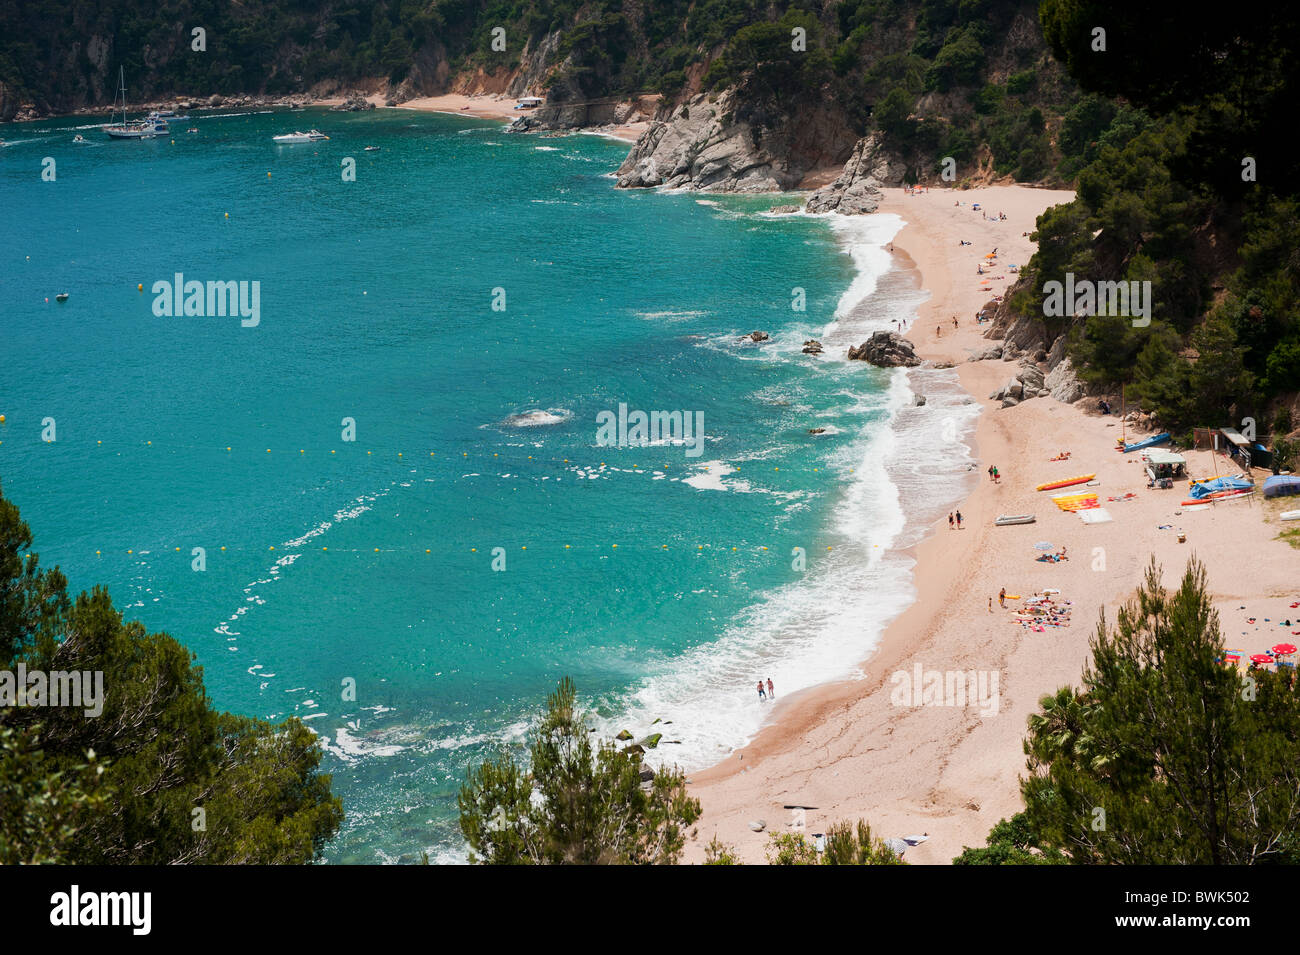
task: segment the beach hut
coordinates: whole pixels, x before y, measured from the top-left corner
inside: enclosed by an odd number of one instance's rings
[[[1241,465],[1248,470],[1253,467],[1270,467],[1272,463],[1272,455],[1264,446],[1245,437],[1232,427],[1219,428],[1219,437],[1215,443],[1216,449],[1221,449]]]

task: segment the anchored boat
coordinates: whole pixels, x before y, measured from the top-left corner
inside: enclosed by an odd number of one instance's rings
[[[315,128],[305,133],[297,131],[293,133],[277,135],[272,137],[273,141],[278,144],[296,144],[327,140],[330,138]]]
[[[132,121],[128,122],[127,117],[126,90],[124,80],[124,68],[120,68],[120,93],[122,100],[122,123],[105,127],[105,131],[111,139],[142,139],[164,137],[170,133],[166,120],[157,113],[151,113],[143,120]]]

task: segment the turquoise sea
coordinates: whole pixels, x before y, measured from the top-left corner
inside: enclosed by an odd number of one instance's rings
[[[262,718],[302,717],[318,733],[348,818],[326,856],[333,863],[463,859],[454,796],[469,764],[523,741],[529,722],[559,678],[571,674],[603,731],[645,733],[656,718],[669,722],[656,756],[692,769],[710,765],[752,735],[766,715],[753,684],[771,676],[780,694],[856,673],[885,624],[913,598],[906,548],[970,480],[964,436],[976,412],[946,371],[884,371],[844,360],[846,346],[911,315],[921,296],[883,247],[902,224],[893,215],[847,220],[765,214],[788,197],[719,197],[615,189],[612,175],[629,147],[601,136],[507,136],[498,122],[396,110],[357,113],[203,113],[173,125],[173,139],[114,143],[84,118],[0,126],[0,413],[0,482],[33,528],[43,563],[60,565],[76,590],[104,583],[127,615],[171,634],[196,653],[217,706]],[[238,316],[155,315],[154,283],[188,280],[260,283],[260,323],[244,328]],[[597,415],[620,408],[702,414],[703,453],[678,440],[624,448],[597,443]],[[277,147],[270,136],[316,125],[329,141]],[[800,351],[810,337],[826,344],[821,359]],[[756,328],[772,336],[760,345],[740,339]],[[355,182],[341,176],[345,158],[355,159]]]

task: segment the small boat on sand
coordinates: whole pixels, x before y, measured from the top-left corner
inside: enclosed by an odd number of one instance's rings
[[[1019,515],[1001,515],[994,520],[995,526],[1008,526],[1034,523],[1036,519],[1034,514],[1023,514]]]
[[[1121,449],[1124,453],[1128,453],[1155,445],[1170,440],[1170,433],[1165,432],[1128,444],[1123,444]]]
[[[1251,494],[1255,491],[1253,487],[1252,488],[1234,489],[1211,493],[1201,498],[1192,498],[1182,501],[1180,506],[1191,506],[1219,501]]]
[[[1068,487],[1073,485],[1086,483],[1093,480],[1096,476],[1095,472],[1088,474],[1061,480],[1041,484],[1036,487],[1036,491],[1053,490]]]

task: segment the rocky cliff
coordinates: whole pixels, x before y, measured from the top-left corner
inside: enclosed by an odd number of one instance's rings
[[[852,153],[856,138],[848,130],[848,124],[831,108],[803,111],[764,122],[765,117],[739,118],[736,113],[735,92],[729,89],[713,99],[700,93],[673,109],[668,116],[653,122],[637,142],[618,171],[619,188],[666,186],[725,192],[772,192],[796,188],[812,170],[844,162]]]
[[[842,214],[862,214],[874,212],[883,196],[879,188],[884,185],[893,186],[901,184],[906,170],[904,165],[886,152],[879,137],[874,134],[859,140],[839,176],[834,182],[815,191],[807,202],[806,209],[810,212],[838,212]]]

